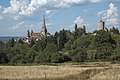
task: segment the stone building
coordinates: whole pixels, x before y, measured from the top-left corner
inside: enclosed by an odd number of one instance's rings
[[[27,38],[27,42],[30,42],[31,40],[32,39],[36,41],[41,40],[39,39],[44,38],[51,35],[48,31],[47,33],[46,20],[45,22],[45,17],[43,16],[42,28],[40,32],[34,32],[32,29],[30,33],[29,29],[27,35],[28,35]]]
[[[105,22],[101,20],[98,22],[98,30],[105,30]]]

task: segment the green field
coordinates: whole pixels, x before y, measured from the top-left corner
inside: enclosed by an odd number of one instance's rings
[[[79,64],[81,65],[73,64],[60,64],[57,66],[42,65],[36,66],[0,66],[0,80],[120,80],[120,64],[116,64],[100,63],[92,63],[88,64]]]

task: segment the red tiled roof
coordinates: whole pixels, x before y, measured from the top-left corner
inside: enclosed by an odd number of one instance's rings
[[[36,38],[45,36],[40,32],[34,32],[30,35],[33,37],[37,37]],[[47,36],[50,36],[50,33],[47,33]]]
[[[41,33],[34,33],[34,31],[31,35],[31,36],[35,36],[36,37],[41,36]]]

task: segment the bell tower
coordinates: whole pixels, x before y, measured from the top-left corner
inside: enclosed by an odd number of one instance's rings
[[[43,14],[43,19],[42,26],[42,30],[41,32],[45,37],[47,33],[46,23],[45,20],[45,16]]]

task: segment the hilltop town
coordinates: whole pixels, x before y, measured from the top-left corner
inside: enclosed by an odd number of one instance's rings
[[[72,33],[70,30],[66,30],[64,29],[58,32],[57,32],[53,35],[52,35],[48,32],[46,24],[45,18],[43,15],[43,19],[41,27],[42,27],[42,30],[38,32],[31,30],[31,33],[28,29],[27,33],[27,37],[23,38],[21,38],[17,41],[16,41],[13,39],[6,42],[5,43],[1,41],[0,44],[0,54],[3,54],[1,55],[0,56],[0,63],[3,64],[14,64],[39,63],[60,63],[69,61],[72,62],[91,62],[102,61],[119,62],[119,58],[120,56],[119,52],[120,44],[120,34],[118,29],[114,27],[109,30],[106,28],[105,23],[105,22],[101,20],[97,23],[98,28],[99,29],[87,34],[85,25],[82,27],[80,27],[76,24],[75,23],[74,30]]]
[[[18,40],[17,41],[21,40],[23,43],[30,43],[32,40],[35,41],[41,40],[43,38],[49,37],[52,35],[48,32],[45,19],[45,16],[43,16],[42,25],[41,24],[42,28],[41,26],[41,31],[38,32],[34,32],[33,30],[28,30],[27,33],[27,37],[23,38],[21,38]],[[99,30],[109,31],[108,30],[106,26],[105,27],[105,22],[101,20],[97,23],[98,29]],[[85,25],[84,24],[83,28],[86,29]],[[92,34],[95,35],[96,35],[96,33]],[[78,25],[76,24],[75,24],[76,26]],[[31,31],[31,32],[30,33],[30,31]]]

